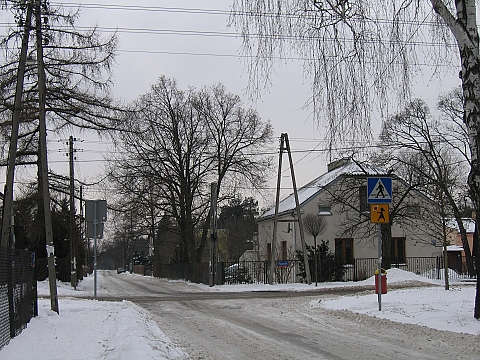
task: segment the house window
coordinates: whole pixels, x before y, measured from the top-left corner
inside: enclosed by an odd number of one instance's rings
[[[353,238],[336,238],[335,241],[335,255],[341,257],[344,263],[345,264],[352,265],[354,264],[353,243]]]
[[[286,260],[288,259],[287,256],[287,243],[286,241],[282,241],[281,244],[281,258],[282,260]]]
[[[406,210],[406,215],[412,217],[417,218],[421,215],[420,212],[420,206],[418,205],[407,205]]]
[[[267,243],[267,261],[270,261],[271,260],[272,250],[272,245],[271,243]]]
[[[316,215],[324,216],[328,216],[332,215],[330,206],[324,205],[318,205],[318,214]]]
[[[360,212],[369,212],[369,206],[367,196],[367,186],[360,186],[359,189],[359,205]]]
[[[405,239],[405,237],[393,237],[392,240],[392,246],[391,251],[392,263],[397,264],[402,264],[406,263]]]

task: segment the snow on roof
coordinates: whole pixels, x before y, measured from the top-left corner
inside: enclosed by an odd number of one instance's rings
[[[465,229],[467,233],[474,233],[475,231],[475,220],[471,218],[462,218],[462,222]],[[451,219],[446,219],[446,226],[447,226],[458,231],[459,231],[458,223],[457,222],[454,218],[449,218]]]
[[[447,251],[462,251],[464,250],[462,246],[454,245],[450,245],[448,246],[447,247]]]
[[[349,160],[346,163],[329,171],[318,177],[309,183],[297,190],[300,207],[307,201],[320,192],[323,188],[331,183],[339,177],[343,175],[356,176],[356,175],[371,176],[383,176],[387,175],[386,170],[381,169],[369,164],[359,163]],[[295,209],[295,197],[293,193],[279,203],[278,213],[280,214],[291,211]],[[264,213],[260,218],[260,220],[275,215],[275,206]]]

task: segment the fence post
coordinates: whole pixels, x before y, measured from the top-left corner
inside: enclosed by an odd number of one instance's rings
[[[356,258],[353,258],[353,263],[354,267],[353,272],[353,279],[354,281],[358,281],[357,272],[357,263]]]
[[[440,278],[440,266],[441,266],[440,262],[440,258],[438,255],[436,258],[436,270],[437,280],[441,279]]]

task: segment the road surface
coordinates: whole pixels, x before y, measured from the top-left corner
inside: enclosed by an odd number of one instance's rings
[[[186,350],[192,359],[407,359],[480,359],[480,347],[476,336],[435,330],[420,326],[396,323],[345,311],[333,311],[313,306],[311,303],[356,291],[360,293],[366,289],[349,290],[343,289],[320,291],[316,293],[254,292],[241,293],[205,292],[195,286],[179,282],[169,282],[164,280],[106,272],[100,285],[108,289],[108,295],[98,297],[107,300],[129,300],[148,310],[162,331],[175,343]]]

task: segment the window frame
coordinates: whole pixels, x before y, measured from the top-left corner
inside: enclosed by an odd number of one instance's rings
[[[369,212],[370,211],[370,207],[368,203],[368,190],[366,185],[363,185],[359,187],[358,196],[359,194],[359,209],[361,213]]]
[[[321,204],[317,204],[317,215],[322,216],[331,216],[332,214],[331,210],[331,206],[329,205]]]
[[[397,265],[402,264],[406,264],[406,238],[404,237],[392,237],[391,250],[391,259],[392,264],[396,264]]]
[[[287,242],[288,241],[281,241],[281,260],[288,260]]]
[[[340,255],[342,258],[344,265],[354,265],[354,245],[353,238],[335,238],[335,254],[336,256]],[[348,256],[347,252],[350,252],[350,255]]]

